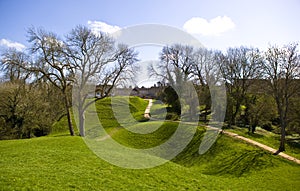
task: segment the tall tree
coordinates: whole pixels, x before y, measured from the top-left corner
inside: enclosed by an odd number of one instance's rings
[[[74,79],[74,70],[66,58],[66,46],[64,42],[58,38],[56,34],[40,29],[37,30],[33,28],[28,30],[29,36],[29,40],[32,44],[31,49],[30,47],[31,52],[34,56],[35,60],[30,65],[22,66],[27,70],[40,73],[40,78],[46,79],[61,91],[63,97],[65,109],[68,121],[68,124],[70,135],[74,136],[74,131],[72,123],[71,115],[70,110],[71,105],[71,101],[69,92],[71,91],[71,84]]]
[[[81,136],[85,136],[84,119],[84,112],[94,102],[109,96],[114,87],[121,81],[127,80],[132,76],[133,72],[132,68],[137,60],[137,53],[132,49],[122,44],[116,46],[116,44],[112,38],[106,34],[102,33],[96,34],[86,27],[78,26],[67,36],[68,53],[67,53],[69,62],[76,71],[76,80],[74,81],[75,95],[75,100],[78,111],[79,119],[79,128]],[[103,90],[97,97],[92,98],[88,95],[94,94],[95,90],[93,84],[99,84],[99,88]]]
[[[281,132],[281,137],[280,141],[279,152],[285,151],[285,144],[286,128],[288,124],[288,113],[290,109],[290,102],[292,97],[300,91],[299,79],[300,75],[300,57],[298,53],[297,48],[298,44],[289,44],[280,48],[276,46],[269,47],[265,53],[265,57],[266,61],[263,66],[263,69],[265,73],[265,77],[268,79],[269,85],[272,91],[272,95],[275,100],[277,106],[277,110],[279,117]]]
[[[197,88],[198,93],[199,101],[201,105],[204,105],[203,111],[204,111],[204,119],[206,122],[207,118],[207,114],[208,115],[211,108],[211,96],[210,87],[216,86],[220,79],[220,73],[219,64],[218,64],[221,58],[222,54],[221,52],[217,51],[208,50],[204,48],[199,48],[195,53],[194,57],[195,61],[193,65],[192,70],[194,77],[194,82]]]
[[[189,110],[185,113],[189,116],[190,119],[194,118],[191,115],[197,113],[196,108],[197,104],[195,104],[197,97],[193,96],[194,87],[188,86],[189,82],[192,83],[192,78],[193,76],[192,71],[192,67],[195,61],[194,56],[194,50],[192,46],[176,44],[170,46],[164,46],[160,54],[160,60],[159,64],[155,68],[153,65],[149,68],[150,74],[159,77],[163,81],[168,83],[177,93],[181,103],[181,110]],[[174,103],[174,107],[177,107],[178,103],[176,100]],[[186,99],[180,99],[184,97]],[[177,113],[181,113],[178,110]],[[189,97],[189,99],[186,98]]]
[[[251,84],[251,80],[259,78],[260,74],[260,70],[259,69],[263,61],[260,53],[258,49],[242,47],[238,48],[229,48],[226,55],[225,59],[220,64],[220,69],[224,78],[227,89],[228,97],[228,101],[227,118],[229,122],[229,126],[235,124],[236,119],[237,115],[240,111],[241,106],[246,97],[246,94]]]

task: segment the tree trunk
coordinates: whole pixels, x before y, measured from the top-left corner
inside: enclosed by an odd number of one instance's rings
[[[71,136],[74,136],[75,135],[72,123],[71,115],[69,109],[70,108],[66,108],[67,112],[67,116],[69,131]]]
[[[240,106],[241,106],[240,102],[237,102],[235,106],[235,109],[232,115],[231,121],[232,119],[231,123],[232,125],[236,125],[236,121],[237,115],[240,110]]]
[[[280,152],[285,151],[285,141],[286,143],[285,136],[286,135],[285,128],[285,124],[282,124],[281,127],[281,132],[280,143],[279,150]]]
[[[69,131],[71,136],[74,136],[75,135],[72,123],[71,112],[70,114],[68,99],[66,94],[64,92],[65,109],[66,107],[67,116]]]
[[[279,150],[280,152],[285,151],[285,136],[282,132],[281,137],[281,138]]]
[[[79,127],[80,135],[81,137],[85,137],[85,129],[84,125],[85,121],[84,111],[82,111],[79,109],[78,108],[79,112]]]
[[[208,111],[207,106],[205,106],[204,115],[204,123],[208,122],[207,121],[207,115]]]

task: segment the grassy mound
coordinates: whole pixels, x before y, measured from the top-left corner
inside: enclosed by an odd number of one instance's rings
[[[77,136],[73,137],[61,134],[53,134],[52,136],[21,140],[0,141],[0,190],[130,190],[283,190],[300,190],[300,166],[265,152],[251,145],[224,135],[220,135],[214,145],[203,155],[199,155],[198,150],[205,131],[204,127],[199,126],[191,142],[180,154],[171,161],[154,168],[138,170],[126,169],[112,165],[99,158],[89,149],[81,138]],[[115,130],[111,135],[115,140],[126,146],[134,148],[149,148],[163,143],[171,137],[178,128],[178,122],[167,122],[157,121],[139,122],[125,128],[120,128],[120,124],[116,119],[111,108],[112,102],[108,99],[104,99],[96,104],[98,115],[107,130]],[[146,107],[147,102],[138,98],[131,98],[129,107],[135,121],[139,121],[144,107]],[[143,134],[133,133],[139,129],[151,130],[151,133]],[[112,104],[129,104],[126,100],[121,98]],[[125,120],[121,123],[127,125],[131,124]]]
[[[113,97],[113,101],[112,102],[112,98],[108,97],[98,101],[95,103],[96,109],[96,111],[101,122],[108,132],[113,128],[121,126],[118,121],[115,117],[114,111],[112,109],[112,105],[113,103],[115,109],[117,110],[121,110],[125,105],[125,108],[129,108],[130,112],[129,115],[130,115],[137,121],[147,121],[144,117],[144,112],[149,102],[138,97],[125,97]],[[69,134],[67,122],[67,116],[63,117],[52,126],[51,136],[64,135],[65,135]],[[75,128],[76,133],[78,134],[78,129],[77,131],[75,120],[73,120],[73,124]],[[127,115],[128,117],[128,113],[124,113]]]
[[[110,164],[95,156],[91,150],[89,150],[80,137],[61,136],[57,137],[44,137],[27,140],[22,140],[0,141],[0,186],[2,190],[185,190],[187,189],[194,190],[280,190],[283,188],[286,190],[299,190],[300,186],[299,180],[300,172],[300,167],[292,163],[285,161],[274,156],[261,153],[255,148],[246,144],[231,139],[227,137],[220,137],[214,147],[207,153],[201,157],[194,153],[187,150],[175,159],[161,166],[149,169],[138,170],[124,169]],[[254,169],[253,165],[258,165]],[[245,173],[240,173],[245,169]]]

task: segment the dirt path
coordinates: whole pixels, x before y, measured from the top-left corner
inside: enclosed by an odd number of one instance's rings
[[[239,135],[238,134],[226,131],[223,130],[222,133],[231,137],[242,140],[253,145],[263,149],[270,152],[274,154],[277,153],[277,150],[268,146],[253,140]],[[286,159],[294,162],[298,164],[300,164],[300,160],[294,157],[288,155],[282,152],[276,154]]]
[[[149,101],[147,108],[146,106],[146,109],[144,113],[144,117],[148,119],[150,119],[151,116],[150,111],[151,107],[153,103],[153,100],[151,99],[144,99]]]
[[[242,140],[248,143],[258,147],[272,153],[273,154],[279,155],[281,157],[294,162],[298,164],[300,164],[300,160],[296,158],[286,154],[282,152],[278,153],[277,154],[277,150],[268,146],[253,140],[239,135],[235,133],[230,132],[209,126],[206,127],[208,128],[217,130],[220,132],[221,132],[226,135],[234,138]],[[149,103],[144,113],[144,117],[150,119],[151,115],[150,116],[150,111],[152,104],[153,100],[151,99],[146,99],[149,100]]]
[[[277,153],[277,150],[268,146],[253,140],[239,135],[235,133],[229,132],[225,130],[221,130],[221,129],[209,126],[207,126],[207,128],[213,129],[223,133],[224,134],[231,137],[242,140],[248,143],[258,147],[274,154]],[[300,160],[296,158],[286,154],[282,152],[276,154],[281,157],[294,162],[298,164],[300,164]],[[150,112],[153,101],[152,99],[145,99],[149,101],[148,105],[144,113],[144,117],[150,119],[151,115]],[[115,133],[116,130],[110,133],[110,135],[107,135],[99,139],[98,141],[102,141],[112,137],[110,136]]]

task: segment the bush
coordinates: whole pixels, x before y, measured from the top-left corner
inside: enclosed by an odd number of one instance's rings
[[[295,121],[294,121],[290,123],[289,124],[287,128],[287,133],[288,135],[295,134],[300,134],[300,126],[299,122]]]
[[[267,131],[271,131],[274,130],[271,123],[267,123],[263,124],[261,128],[267,130]]]
[[[180,118],[178,114],[173,112],[168,112],[165,119],[168,120],[173,120],[171,121],[180,120]]]

